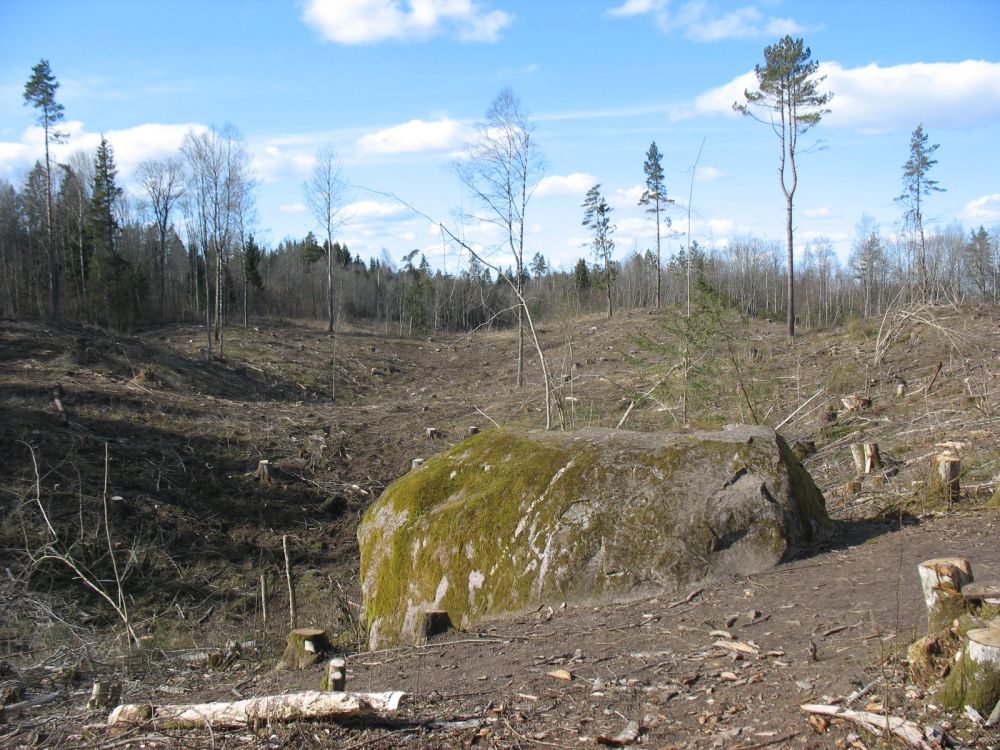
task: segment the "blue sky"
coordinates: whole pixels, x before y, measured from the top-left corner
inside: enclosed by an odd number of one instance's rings
[[[940,144],[932,174],[947,191],[930,197],[926,214],[936,228],[957,220],[968,228],[1000,224],[1000,4],[997,0],[796,2],[775,0],[430,0],[84,1],[5,0],[0,6],[0,177],[19,185],[26,170],[43,153],[33,111],[23,105],[22,90],[34,63],[46,57],[60,83],[69,141],[59,154],[95,148],[102,132],[111,142],[126,186],[140,160],[175,153],[186,129],[231,123],[244,134],[259,182],[257,233],[268,245],[318,228],[304,205],[303,186],[321,146],[336,147],[344,177],[352,185],[339,237],[364,258],[386,251],[396,260],[417,247],[436,265],[455,271],[460,259],[442,252],[440,230],[379,193],[395,193],[425,213],[456,228],[455,211],[475,211],[453,170],[454,159],[500,89],[511,86],[530,115],[547,169],[528,210],[527,253],[542,252],[557,268],[589,255],[580,205],[587,189],[597,181],[614,209],[618,256],[655,245],[651,224],[638,203],[645,152],[654,139],[663,153],[668,194],[677,199],[673,229],[684,229],[693,163],[705,142],[692,190],[693,238],[722,248],[732,238],[750,235],[782,241],[785,203],[777,180],[778,143],[768,128],[732,113],[731,104],[749,84],[764,47],[787,33],[806,39],[834,97],[829,116],[805,138],[817,147],[801,155],[796,225],[798,247],[825,236],[845,258],[863,211],[873,215],[887,234],[899,228],[901,173],[913,127],[922,122],[931,142]],[[489,248],[497,238],[473,219],[462,226],[467,236]],[[671,237],[666,252],[677,251],[684,239]]]

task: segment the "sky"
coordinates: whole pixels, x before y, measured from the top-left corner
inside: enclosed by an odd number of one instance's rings
[[[617,258],[655,246],[655,225],[638,202],[644,183],[643,163],[651,141],[662,151],[672,226],[663,243],[667,257],[685,245],[690,207],[692,240],[721,249],[735,239],[751,236],[784,243],[785,204],[778,179],[779,142],[769,127],[733,112],[767,46],[787,34],[804,39],[825,78],[820,90],[833,92],[829,114],[801,140],[795,222],[797,253],[824,237],[845,260],[865,212],[889,235],[901,227],[902,170],[913,129],[922,124],[931,144],[940,144],[930,176],[946,190],[927,197],[925,219],[931,231],[959,221],[967,230],[1000,222],[1000,0],[837,0],[243,0],[3,0],[0,4],[0,178],[20,186],[29,167],[43,155],[42,136],[22,91],[34,65],[44,57],[58,80],[69,140],[55,152],[58,159],[80,149],[93,153],[103,133],[114,150],[120,181],[137,201],[134,168],[143,160],[176,154],[187,130],[233,124],[244,136],[258,186],[255,230],[265,247],[321,229],[306,207],[304,188],[322,148],[334,147],[347,188],[338,236],[356,256],[400,258],[418,248],[436,268],[455,273],[468,259],[443,246],[440,223],[481,246],[495,264],[510,264],[493,229],[475,218],[478,207],[457,177],[455,164],[496,95],[509,86],[530,118],[545,171],[527,208],[526,256],[541,252],[554,268],[569,268],[581,257],[591,258],[581,205],[588,188],[597,183],[613,209]]]

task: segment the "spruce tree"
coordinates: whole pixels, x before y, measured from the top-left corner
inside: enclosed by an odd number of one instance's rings
[[[114,328],[126,328],[132,321],[128,264],[118,253],[117,242],[120,228],[115,215],[118,202],[124,192],[116,183],[117,172],[112,147],[103,136],[96,153],[95,168],[88,219],[88,233],[92,250],[88,277],[89,297],[95,308],[94,312],[96,321]]]

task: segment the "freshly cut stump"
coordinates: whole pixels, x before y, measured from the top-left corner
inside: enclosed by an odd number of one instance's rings
[[[973,574],[969,561],[962,558],[938,558],[921,562],[918,567],[922,590],[927,608],[928,632],[932,634],[950,626],[952,622],[964,612],[964,599],[961,592],[963,586],[973,581]]]
[[[321,690],[343,692],[346,688],[346,659],[342,657],[334,657],[328,661],[327,666],[321,685]]]
[[[1000,628],[984,628],[969,631],[961,659],[954,666],[937,696],[940,703],[953,708],[961,708],[969,704],[983,715],[988,714],[1000,700]]]
[[[287,669],[303,669],[318,663],[329,649],[329,642],[325,630],[310,628],[297,628],[290,631],[287,640],[287,644],[278,666]]]

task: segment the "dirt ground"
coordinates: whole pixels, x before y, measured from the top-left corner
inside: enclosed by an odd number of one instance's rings
[[[0,323],[0,434],[7,449],[2,463],[4,580],[0,584],[0,689],[12,684],[18,701],[58,694],[0,724],[1,747],[593,747],[629,744],[658,748],[871,747],[878,741],[847,722],[811,725],[800,703],[832,703],[903,716],[943,731],[954,747],[999,748],[1000,735],[940,709],[906,680],[905,648],[925,625],[915,565],[934,556],[967,556],[979,581],[1000,581],[1000,511],[984,507],[1000,467],[996,312],[946,310],[889,338],[874,328],[807,333],[789,348],[777,324],[756,323],[747,334],[748,353],[741,372],[762,422],[778,425],[789,440],[815,443],[803,461],[824,491],[836,534],[825,546],[768,572],[645,600],[589,606],[549,602],[538,610],[439,636],[423,646],[372,653],[349,646],[358,629],[356,524],[366,506],[412,462],[460,440],[470,425],[542,426],[542,403],[535,365],[529,363],[526,389],[513,388],[513,337],[509,332],[411,339],[371,330],[347,330],[335,340],[309,326],[278,324],[227,330],[226,359],[210,366],[201,363],[202,335],[196,327],[174,327],[121,339],[84,327]],[[166,703],[225,700],[319,687],[320,670],[273,671],[284,636],[281,584],[282,537],[289,539],[300,592],[300,623],[324,627],[347,647],[349,690],[407,692],[401,710],[372,720],[278,724],[248,730],[171,732],[147,726],[116,736],[103,726],[108,711],[87,709],[91,684],[100,678],[122,683],[122,701]],[[541,334],[563,401],[565,426],[617,425],[633,401],[626,428],[681,428],[676,402],[639,398],[670,369],[671,351],[647,343],[664,337],[655,316],[635,312],[611,322],[597,318],[550,326]],[[108,563],[92,535],[105,475],[110,477],[111,526],[133,563],[126,585],[145,652],[122,657],[119,624],[71,575],[38,562],[39,508],[46,508],[57,530],[94,547],[96,578],[108,582]],[[954,508],[935,506],[923,493],[931,456],[947,441],[962,443],[964,496]],[[748,419],[740,393],[705,394],[701,413],[715,422]],[[848,443],[878,440],[885,467],[856,483]],[[253,643],[214,669],[181,656],[232,641]],[[269,622],[263,623],[257,581],[263,573],[272,581]],[[839,398],[854,392],[872,400],[863,411],[845,412]],[[264,457],[273,464],[277,481],[265,486],[253,472]],[[61,414],[51,396],[54,382],[62,385]]]

